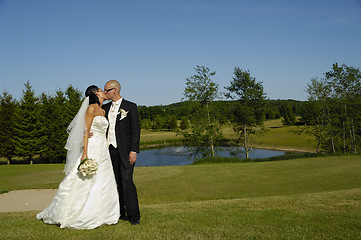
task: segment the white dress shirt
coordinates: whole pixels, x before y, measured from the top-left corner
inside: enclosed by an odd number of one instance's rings
[[[122,102],[123,98],[120,98],[118,101],[114,102],[113,101],[108,114],[109,127],[108,136],[108,142],[109,146],[110,144],[117,148],[116,136],[115,132],[116,118],[119,111],[120,106]]]

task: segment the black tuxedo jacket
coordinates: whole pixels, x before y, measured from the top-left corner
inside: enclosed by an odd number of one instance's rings
[[[131,151],[139,153],[140,130],[140,126],[138,110],[136,104],[129,101],[123,99],[119,109],[119,113],[116,118],[115,132],[117,144],[117,146],[122,163],[123,163],[124,167],[128,168],[132,166],[129,162],[129,154]],[[108,115],[112,102],[102,105],[105,111],[105,115],[108,120]],[[121,119],[120,109],[124,109],[127,113],[127,116]],[[114,159],[111,160],[114,161]]]

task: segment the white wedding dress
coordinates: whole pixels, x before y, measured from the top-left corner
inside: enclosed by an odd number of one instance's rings
[[[44,210],[37,214],[37,219],[41,219],[48,224],[58,224],[62,228],[87,229],[92,229],[105,224],[116,224],[120,216],[119,200],[116,183],[110,158],[106,137],[106,130],[108,126],[108,122],[106,118],[102,116],[95,116],[90,131],[93,135],[88,142],[88,157],[98,162],[98,168],[96,174],[89,177],[84,177],[78,172],[76,168],[69,173],[60,184],[53,200],[49,206]]]

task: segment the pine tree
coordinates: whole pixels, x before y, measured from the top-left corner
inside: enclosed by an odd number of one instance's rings
[[[25,90],[23,90],[23,95],[20,101],[19,109],[16,113],[15,130],[14,142],[15,148],[15,154],[22,157],[28,158],[31,165],[33,162],[34,156],[40,153],[41,144],[40,135],[39,107],[38,100],[33,91],[29,81],[25,85]]]
[[[57,91],[55,97],[49,96],[43,93],[40,99],[40,118],[39,118],[41,125],[41,136],[39,140],[42,142],[42,147],[39,152],[42,156],[46,158],[48,162],[54,163],[55,162],[64,162],[66,157],[66,151],[64,147],[65,146],[68,135],[66,131],[67,127],[77,111],[80,100],[80,92],[76,89],[70,86],[67,91],[68,99],[65,97],[64,93],[60,90]]]
[[[41,142],[41,146],[42,146],[39,150],[39,154],[44,157],[48,159],[49,159],[50,155],[51,155],[50,151],[52,142],[51,143],[50,137],[52,125],[54,122],[52,111],[52,98],[48,96],[44,93],[42,93],[42,94],[39,101],[39,114],[40,130],[39,128],[40,136],[39,141]]]
[[[54,99],[53,108],[54,109],[53,114],[55,121],[56,121],[55,128],[52,133],[52,137],[51,138],[54,143],[53,156],[54,160],[59,161],[63,161],[64,163],[66,156],[66,151],[64,147],[66,143],[68,136],[68,132],[67,134],[66,130],[71,120],[66,119],[63,117],[67,107],[66,104],[66,99],[64,95],[60,90],[56,92],[56,95]],[[74,116],[77,113],[75,112]]]
[[[41,111],[40,117],[41,125],[43,147],[41,150],[41,154],[48,159],[49,162],[61,162],[65,160],[66,155],[66,151],[64,148],[66,142],[67,136],[66,130],[68,123],[64,121],[64,118],[63,118],[66,107],[65,105],[66,99],[63,92],[60,90],[58,90],[55,97],[48,96],[43,93],[40,99]]]
[[[0,131],[0,156],[7,158],[7,164],[9,165],[14,154],[14,146],[13,142],[15,115],[16,108],[16,104],[15,100],[13,100],[11,95],[4,91],[2,96],[0,96],[0,126],[1,126]]]
[[[80,91],[72,86],[71,84],[66,90],[65,93],[66,97],[65,106],[64,113],[63,111],[62,118],[64,119],[64,123],[66,126],[67,127],[70,123],[77,113],[82,103],[82,99],[81,95],[82,95]]]

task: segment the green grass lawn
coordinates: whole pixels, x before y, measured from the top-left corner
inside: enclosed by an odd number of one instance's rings
[[[199,165],[162,167],[136,167],[135,172],[135,180],[138,190],[142,216],[141,225],[135,227],[123,221],[113,226],[103,226],[96,229],[83,231],[66,229],[60,229],[56,226],[47,225],[35,219],[36,212],[0,213],[0,239],[361,239],[361,156],[346,156],[344,157],[325,157],[271,162]],[[6,190],[29,188],[56,187],[62,178],[62,165],[26,165],[0,166],[0,188]]]
[[[267,131],[260,137],[256,138],[255,143],[255,147],[260,148],[279,150],[299,151],[306,152],[316,152],[316,142],[314,137],[309,135],[303,134],[299,135],[292,133],[299,128],[296,126],[284,126],[281,119],[276,119],[274,120],[269,120],[265,121],[265,127]],[[233,139],[237,137],[232,128],[228,126],[223,126],[222,130],[226,138]]]
[[[270,120],[265,122],[265,126],[268,130],[264,135],[257,140],[256,145],[259,147],[264,147],[272,149],[280,149],[287,150],[287,149],[300,151],[311,152],[316,152],[316,141],[314,136],[303,134],[299,135],[292,133],[299,128],[296,126],[283,126],[281,119],[276,119],[274,120]]]
[[[13,190],[24,189],[36,189],[57,188],[64,176],[62,172],[65,164],[36,164],[30,165],[28,164],[24,165],[18,164],[20,165],[0,165],[0,193],[1,193]]]
[[[160,142],[164,141],[177,139],[181,139],[181,136],[177,136],[177,134],[173,131],[156,131],[146,130],[142,130],[141,133],[141,141],[140,139],[141,144],[143,143]]]

